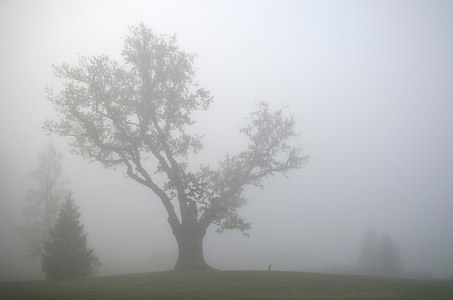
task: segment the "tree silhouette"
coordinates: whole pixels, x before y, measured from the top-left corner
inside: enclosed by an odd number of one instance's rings
[[[286,117],[281,109],[272,113],[266,103],[260,103],[256,111],[250,115],[250,124],[240,131],[249,139],[248,149],[236,155],[226,155],[216,170],[205,165],[196,170],[188,167],[190,156],[200,151],[203,146],[199,136],[190,132],[188,128],[196,122],[191,115],[198,110],[206,110],[212,102],[209,92],[199,87],[194,77],[193,56],[179,49],[175,37],[158,36],[142,24],[130,28],[130,34],[126,37],[122,54],[125,63],[116,62],[103,55],[96,57],[82,57],[77,67],[64,64],[55,68],[56,75],[64,80],[64,88],[56,93],[49,89],[49,98],[62,118],[56,122],[47,122],[45,126],[48,132],[73,138],[72,147],[75,152],[88,159],[100,162],[106,167],[123,167],[130,178],[147,187],[157,195],[167,212],[169,222],[179,249],[176,269],[210,269],[204,260],[202,244],[209,224],[215,224],[219,233],[225,230],[238,229],[244,232],[251,226],[236,211],[247,202],[242,193],[246,185],[261,186],[262,180],[277,173],[285,174],[290,170],[299,167],[306,157],[301,156],[301,148],[288,145],[288,140],[295,136],[294,119]]]
[[[379,258],[380,264],[381,274],[385,276],[399,276],[402,272],[402,261],[400,256],[400,252],[394,241],[393,237],[388,233],[384,233],[381,238],[379,250]]]
[[[42,256],[42,269],[48,279],[58,279],[63,280],[83,278],[92,274],[94,268],[99,262],[92,249],[87,247],[87,235],[84,231],[83,226],[79,221],[80,214],[70,194],[62,207],[57,221],[50,232],[50,239],[44,243],[44,252]]]
[[[365,235],[364,239],[363,239],[360,251],[358,265],[359,263],[359,268],[362,273],[370,275],[379,275],[379,245],[380,241],[379,234],[374,230],[369,230]]]
[[[402,272],[402,262],[398,248],[395,244],[393,239],[389,233],[379,234],[374,230],[369,230],[365,235],[361,246],[358,264],[360,270],[363,274],[379,276],[399,276]]]
[[[50,144],[45,152],[38,154],[39,166],[31,172],[31,176],[35,182],[37,186],[27,191],[26,205],[23,212],[26,219],[24,224],[18,227],[19,231],[24,239],[28,258],[33,259],[39,259],[42,254],[42,244],[49,239],[50,230],[57,219],[61,203],[64,197],[65,189],[65,182],[61,180],[61,173],[62,169],[61,160],[61,154],[57,153],[53,146]]]

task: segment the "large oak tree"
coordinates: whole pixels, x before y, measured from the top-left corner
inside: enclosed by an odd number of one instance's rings
[[[130,27],[130,33],[126,36],[122,53],[124,61],[120,63],[112,60],[106,55],[94,57],[82,57],[76,66],[65,64],[55,67],[55,75],[63,79],[63,86],[59,91],[48,90],[48,96],[60,116],[60,120],[47,122],[45,126],[48,132],[73,138],[72,150],[88,159],[100,162],[106,167],[123,167],[130,178],[152,190],[166,209],[168,220],[177,242],[179,253],[175,269],[210,269],[204,260],[202,245],[208,226],[215,224],[219,233],[225,230],[238,229],[244,232],[251,226],[236,211],[247,202],[242,193],[247,185],[261,186],[262,179],[277,173],[285,174],[290,170],[299,167],[306,157],[301,155],[301,148],[288,144],[289,139],[295,136],[295,120],[291,117],[285,117],[282,110],[271,111],[266,103],[259,103],[256,112],[251,113],[249,125],[240,131],[249,139],[248,148],[236,155],[226,155],[215,170],[206,164],[196,170],[188,167],[189,157],[203,149],[200,136],[189,133],[188,128],[195,123],[192,114],[198,110],[206,110],[213,100],[208,91],[199,87],[194,77],[193,56],[179,49],[175,37],[156,35],[144,25]]]

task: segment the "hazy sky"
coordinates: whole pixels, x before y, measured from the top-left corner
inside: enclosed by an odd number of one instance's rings
[[[171,258],[175,256],[176,246],[160,202],[145,188],[126,178],[123,171],[104,170],[100,165],[88,163],[68,152],[66,139],[46,136],[41,129],[44,119],[56,117],[43,92],[45,85],[57,84],[50,65],[76,61],[79,55],[96,55],[105,53],[118,60],[127,27],[142,21],[160,35],[177,33],[180,48],[196,54],[196,72],[200,85],[211,91],[215,101],[210,110],[199,117],[197,127],[204,136],[205,150],[196,160],[213,164],[227,152],[236,153],[244,147],[244,139],[238,134],[255,102],[265,100],[275,109],[285,105],[298,121],[299,135],[295,143],[302,144],[311,160],[301,169],[290,173],[288,179],[277,177],[270,180],[264,190],[248,188],[249,202],[242,210],[252,226],[250,239],[232,231],[219,236],[210,231],[205,240],[205,255],[208,263],[222,269],[264,269],[271,262],[276,269],[319,270],[355,267],[360,241],[365,231],[370,228],[389,232],[399,245],[407,271],[431,272],[437,276],[453,276],[453,1],[10,1],[0,0],[0,278],[23,278],[40,272],[29,273],[14,228],[19,223],[25,194],[32,183],[27,174],[37,165],[36,154],[43,151],[50,140],[64,156],[64,177],[70,180],[73,193],[80,207],[90,243],[102,261],[104,274],[155,270],[171,266]]]

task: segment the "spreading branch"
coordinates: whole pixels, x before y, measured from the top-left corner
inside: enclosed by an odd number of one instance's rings
[[[106,167],[124,168],[128,177],[149,188],[156,194],[166,209],[173,232],[177,233],[187,220],[195,220],[202,232],[211,224],[217,225],[220,233],[224,230],[237,229],[245,232],[250,226],[236,211],[248,201],[243,196],[244,189],[249,185],[262,186],[263,179],[281,173],[285,175],[288,171],[299,167],[308,158],[301,155],[301,148],[288,144],[296,136],[294,118],[284,116],[284,109],[272,112],[266,103],[259,103],[256,111],[250,115],[249,124],[240,131],[250,140],[247,149],[236,155],[226,155],[216,170],[204,165],[197,169],[188,169],[189,157],[201,150],[203,145],[199,136],[189,133],[188,128],[194,124],[193,112],[207,109],[212,101],[209,92],[199,87],[194,77],[193,56],[179,49],[175,37],[159,36],[141,24],[130,29],[130,34],[126,37],[122,53],[123,63],[115,62],[105,55],[93,57],[80,57],[79,63],[74,66],[64,64],[54,67],[55,73],[63,82],[63,87],[56,92],[48,88],[48,97],[55,107],[60,118],[54,121],[46,121],[45,128],[47,132],[72,137],[72,151],[88,159],[100,162]],[[178,218],[172,199],[177,199],[180,211]]]

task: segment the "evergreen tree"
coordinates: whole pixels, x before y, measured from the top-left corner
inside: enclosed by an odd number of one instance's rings
[[[84,231],[83,225],[79,222],[80,214],[74,201],[70,193],[67,199],[61,208],[58,219],[50,232],[50,239],[44,243],[44,252],[42,258],[42,269],[48,279],[74,279],[83,278],[92,274],[93,268],[98,260],[94,253],[93,249],[87,247],[87,235]]]

